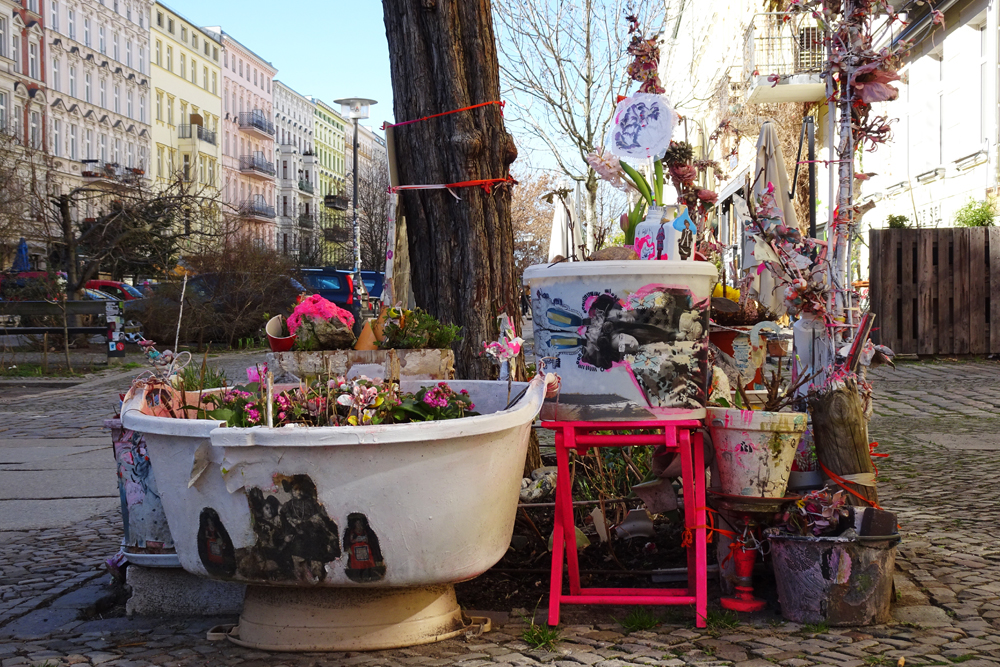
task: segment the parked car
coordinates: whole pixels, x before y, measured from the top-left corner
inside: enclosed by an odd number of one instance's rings
[[[108,280],[90,280],[85,284],[85,288],[99,290],[113,296],[118,300],[125,301],[144,298],[144,294],[136,288],[124,282]]]
[[[84,288],[83,293],[84,300],[118,301],[123,300],[117,296],[101,290],[90,288]]]

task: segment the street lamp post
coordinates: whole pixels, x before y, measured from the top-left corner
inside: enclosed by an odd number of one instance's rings
[[[370,106],[378,103],[374,100],[363,98],[346,98],[334,101],[336,104],[340,104],[343,111],[353,122],[353,235],[354,264],[353,268],[355,292],[367,309],[366,299],[367,295],[361,275],[361,262],[360,231],[358,217],[358,178],[359,166],[358,161],[359,139],[359,120],[368,118]]]

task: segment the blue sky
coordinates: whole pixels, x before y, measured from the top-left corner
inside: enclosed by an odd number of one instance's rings
[[[261,0],[164,0],[164,4],[199,26],[221,25],[226,32],[278,68],[278,80],[304,95],[313,95],[332,105],[333,100],[352,96],[373,98],[379,103],[371,108],[371,119],[363,122],[376,130],[385,120],[392,121],[392,92],[388,52],[381,3],[376,0],[301,0],[285,3]]]

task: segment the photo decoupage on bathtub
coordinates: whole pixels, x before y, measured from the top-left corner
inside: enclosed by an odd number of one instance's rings
[[[536,356],[563,378],[563,392],[587,394],[618,394],[664,414],[699,409],[704,406],[707,362],[708,299],[696,299],[687,287],[649,284],[632,291],[588,291],[571,303],[570,292],[580,293],[578,286],[567,285],[563,295],[540,289],[533,294],[533,324],[535,328]]]

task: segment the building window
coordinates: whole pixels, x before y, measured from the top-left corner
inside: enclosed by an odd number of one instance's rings
[[[217,73],[213,71],[212,74],[212,88],[211,90],[213,94],[218,94],[217,91]]]
[[[183,181],[190,181],[190,173],[191,169],[190,158],[190,154],[184,153],[182,156],[182,165]]]
[[[209,90],[209,75],[208,77],[209,72],[207,67],[203,67],[203,87],[205,90]]]
[[[145,110],[145,99],[144,95],[140,95],[139,100],[139,115],[140,115],[139,119],[141,123],[146,123]]]
[[[156,67],[163,67],[163,60],[160,56],[160,53],[163,49],[163,45],[160,40],[156,40],[156,55],[154,56],[156,59]]]
[[[197,51],[198,45],[198,38],[196,34],[192,33],[192,48]]]
[[[126,66],[130,68],[132,67],[132,44],[131,40],[126,40]]]
[[[30,111],[30,138],[31,146],[36,149],[41,148],[41,114],[36,111]]]
[[[61,121],[57,119],[53,121],[53,154],[58,157],[61,156]]]
[[[190,79],[193,84],[197,84],[197,66],[196,62],[193,57],[191,60]]]
[[[181,39],[184,41],[188,40],[187,39],[187,28],[182,26],[181,31]]]
[[[132,90],[128,90],[126,97],[126,114],[128,118],[133,119],[133,99]]]
[[[53,89],[57,92],[61,92],[60,77],[60,69],[59,60],[54,59],[52,63],[52,85]]]
[[[157,177],[163,177],[163,164],[164,150],[162,146],[157,146]]]
[[[39,47],[37,43],[29,43],[29,77],[36,79],[40,79],[39,70]]]
[[[92,151],[93,131],[87,128],[84,135],[84,151],[85,159],[93,159]]]
[[[91,75],[89,72],[85,74],[85,98],[84,98],[87,103],[91,103],[92,99],[91,92]]]
[[[7,26],[6,19],[0,17],[0,56],[5,57],[7,56],[7,42],[6,38],[7,34]]]
[[[120,164],[121,160],[121,139],[116,137],[114,144],[113,162],[116,164]]]
[[[78,160],[77,147],[77,129],[76,125],[70,125],[69,132],[69,158],[72,160]]]
[[[23,72],[20,54],[20,37],[16,34],[12,37],[13,54],[12,52],[15,72],[19,73],[23,73]]]
[[[116,84],[113,91],[114,107],[114,113],[121,113],[120,96],[120,87]]]
[[[75,26],[75,12],[71,9],[67,9],[68,37],[74,40],[76,39]]]
[[[169,97],[167,99],[167,119],[168,125],[174,126],[173,99],[174,98]]]
[[[241,59],[239,62],[239,74],[242,78],[243,74],[243,62]]]
[[[163,121],[162,107],[163,99],[163,94],[157,91],[156,98],[156,121]]]
[[[105,109],[107,109],[106,85],[105,80],[101,79],[99,83],[100,106]]]
[[[50,9],[51,7],[51,17],[50,21],[52,30],[59,31],[59,8],[57,0],[51,0]]]
[[[166,48],[166,63],[167,63],[166,67],[168,71],[173,72],[172,65],[172,47],[168,45]]]
[[[116,33],[113,37],[113,59],[119,62],[121,61],[120,57],[119,46],[119,39]]]
[[[105,30],[104,26],[99,26],[99,50],[101,54],[106,54],[106,37]],[[85,20],[85,33],[89,33],[89,20]]]
[[[139,71],[143,73],[147,72],[146,71],[145,62],[145,54],[143,46],[139,46],[138,52],[139,60]]]
[[[76,70],[75,66],[69,66],[69,95],[75,98],[77,97],[76,92]]]
[[[157,25],[162,28],[163,26],[163,13],[161,12],[157,12]]]
[[[168,32],[171,34],[175,33],[174,32],[174,22],[172,18],[168,18]]]
[[[87,17],[84,20],[84,42],[87,47],[91,47],[90,34],[90,21]]]
[[[179,57],[179,73],[182,77],[186,77],[186,55],[182,52]]]

